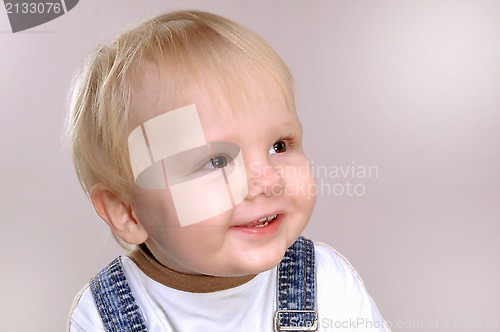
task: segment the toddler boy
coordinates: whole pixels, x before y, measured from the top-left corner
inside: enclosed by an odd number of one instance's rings
[[[302,146],[302,132],[295,108],[291,76],[285,64],[269,45],[249,30],[220,16],[196,11],[180,11],[156,17],[119,36],[112,45],[99,48],[77,76],[68,128],[78,177],[99,215],[109,226],[115,237],[137,247],[102,270],[78,295],[70,314],[69,327],[71,331],[237,331],[308,330],[386,330],[385,324],[357,275],[343,258],[327,246],[313,243],[300,236],[310,218],[315,202],[315,182]]]

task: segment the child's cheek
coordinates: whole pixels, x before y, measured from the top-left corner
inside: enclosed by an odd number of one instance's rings
[[[137,193],[134,205],[133,206],[133,210],[139,222],[141,222],[145,227],[150,229],[154,227],[156,232],[161,228],[167,228],[179,225],[177,215],[176,215],[170,191],[166,190],[157,190],[138,188],[136,190]]]
[[[316,196],[317,192],[316,184],[311,165],[304,155],[298,155],[294,156],[288,156],[286,165],[285,163],[276,165],[277,170],[285,182],[285,194],[293,196],[305,196],[310,198]]]

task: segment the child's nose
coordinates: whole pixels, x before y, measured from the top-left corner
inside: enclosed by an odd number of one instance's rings
[[[248,198],[252,198],[262,194],[269,196],[282,194],[282,193],[285,188],[285,182],[282,176],[280,169],[268,159],[256,160],[252,161],[247,166],[248,188]]]

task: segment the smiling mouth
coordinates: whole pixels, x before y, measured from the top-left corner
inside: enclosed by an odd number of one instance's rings
[[[252,228],[259,228],[264,227],[268,225],[278,217],[278,214],[274,214],[266,217],[264,217],[256,221],[250,223],[246,225],[241,226],[241,227]]]

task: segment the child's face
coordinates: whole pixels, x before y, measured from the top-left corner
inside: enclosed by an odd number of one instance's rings
[[[247,194],[235,207],[203,221],[181,226],[171,190],[156,190],[137,187],[138,192],[132,208],[138,221],[149,234],[146,244],[156,258],[165,266],[183,273],[223,276],[234,276],[258,273],[273,267],[280,261],[285,251],[301,233],[309,220],[315,201],[316,186],[301,144],[302,136],[301,126],[294,110],[289,109],[279,87],[269,79],[256,81],[248,77],[248,83],[253,91],[250,102],[242,103],[243,110],[234,110],[226,103],[211,103],[209,95],[200,91],[184,92],[186,103],[178,106],[196,105],[206,142],[223,142],[238,146],[244,161]],[[135,103],[134,126],[168,111],[172,111],[172,106],[160,101],[159,78],[152,71],[144,78],[142,92]],[[205,201],[201,192],[207,188],[200,188],[199,192],[194,191],[189,206],[195,211],[213,203]],[[180,141],[192,140],[192,133],[182,131],[178,133]],[[260,219],[274,216],[273,220],[256,222]],[[219,167],[210,161],[206,168]]]

